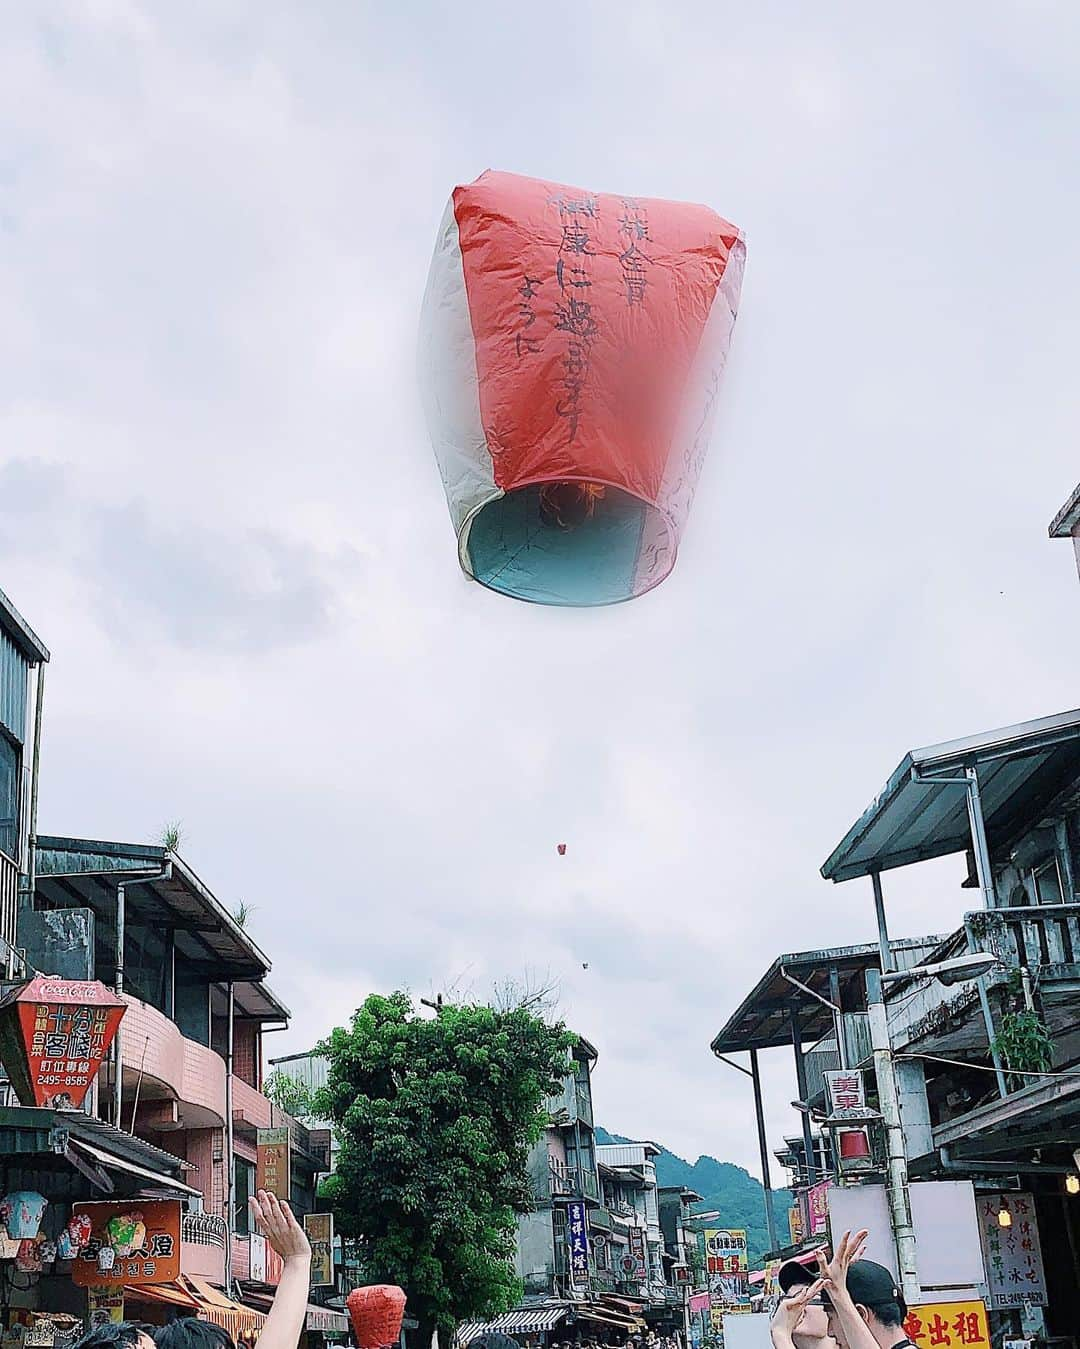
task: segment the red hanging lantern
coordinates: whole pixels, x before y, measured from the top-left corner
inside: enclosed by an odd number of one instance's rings
[[[347,1296],[346,1303],[359,1349],[385,1349],[397,1343],[400,1337],[407,1296],[400,1287],[391,1285],[373,1285],[355,1289]]]
[[[863,1171],[872,1169],[873,1165],[871,1149],[867,1132],[863,1129],[850,1129],[839,1132],[839,1160],[841,1172]]]

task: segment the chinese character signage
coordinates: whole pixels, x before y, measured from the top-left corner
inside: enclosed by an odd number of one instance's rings
[[[589,1264],[588,1260],[589,1244],[585,1204],[578,1201],[567,1204],[567,1240],[571,1281],[576,1286],[583,1287],[588,1285]]]
[[[1022,1306],[1025,1301],[1042,1306],[1047,1306],[1046,1285],[1034,1201],[1030,1193],[979,1193],[976,1197],[980,1234],[991,1309],[998,1310]],[[1007,1227],[1001,1226],[998,1216],[1007,1210],[1012,1220]]]
[[[805,1226],[800,1204],[796,1201],[788,1211],[788,1216],[790,1244],[794,1246],[799,1244],[803,1241],[805,1234]]]
[[[99,981],[70,981],[39,975],[18,989],[12,990],[0,1004],[0,1057],[21,1105],[76,1109],[81,1107],[115,1036],[127,1006]]]
[[[991,1343],[986,1306],[981,1300],[967,1302],[926,1305],[910,1309],[903,1331],[918,1349],[964,1349],[968,1346],[984,1346],[989,1349]]]
[[[279,1199],[288,1201],[290,1197],[290,1177],[291,1167],[289,1131],[287,1127],[257,1130],[257,1153],[256,1178],[257,1188],[272,1194]]]
[[[827,1233],[829,1212],[828,1197],[830,1182],[826,1180],[810,1188],[806,1194],[806,1202],[808,1218],[807,1235],[813,1237]]]
[[[746,1273],[748,1269],[746,1235],[746,1230],[722,1230],[712,1229],[705,1232],[705,1245],[707,1268],[707,1273]]]
[[[633,1277],[643,1280],[648,1277],[645,1234],[644,1230],[638,1227],[631,1227],[628,1233],[629,1251],[634,1262]]]
[[[729,1230],[709,1229],[704,1234],[707,1273],[714,1326],[721,1324],[723,1312],[750,1312],[746,1234],[745,1229]]]
[[[864,1076],[862,1072],[857,1070],[826,1071],[825,1076],[830,1105],[830,1117],[834,1119],[854,1118],[861,1119],[866,1117],[867,1111]]]
[[[333,1215],[329,1213],[310,1213],[303,1216],[303,1225],[312,1248],[311,1286],[331,1286],[335,1284],[334,1267],[334,1246]]]
[[[167,1283],[175,1279],[180,1271],[180,1202],[132,1199],[114,1202],[73,1204],[73,1216],[86,1215],[91,1223],[91,1238],[72,1262],[72,1279],[78,1286],[114,1289],[119,1286]]]

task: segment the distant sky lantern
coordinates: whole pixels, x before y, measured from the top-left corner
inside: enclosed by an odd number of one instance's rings
[[[441,225],[429,276],[421,329],[421,368],[431,434],[458,539],[459,559],[465,573],[500,593],[539,603],[576,606],[614,603],[641,595],[669,575],[706,451],[739,299],[745,251],[741,232],[706,207],[595,193],[491,171],[469,186],[455,189]]]

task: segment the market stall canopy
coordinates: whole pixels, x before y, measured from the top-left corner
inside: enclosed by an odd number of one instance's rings
[[[500,1332],[506,1334],[536,1334],[552,1330],[565,1319],[568,1310],[566,1304],[511,1311],[488,1322],[469,1322],[459,1327],[457,1333],[457,1343],[462,1346],[468,1345],[480,1336],[492,1332]]]
[[[983,815],[992,852],[1010,842],[1015,832],[1080,774],[1080,710],[1076,710],[912,751],[905,755],[882,789],[821,867],[821,874],[835,883],[941,856],[964,852],[972,846],[963,774],[969,767],[977,770]]]

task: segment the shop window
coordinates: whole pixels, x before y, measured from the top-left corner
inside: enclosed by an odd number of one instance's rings
[[[256,1193],[256,1166],[244,1158],[235,1157],[235,1196],[234,1229],[238,1235],[245,1236],[250,1234],[249,1217],[249,1201]]]

